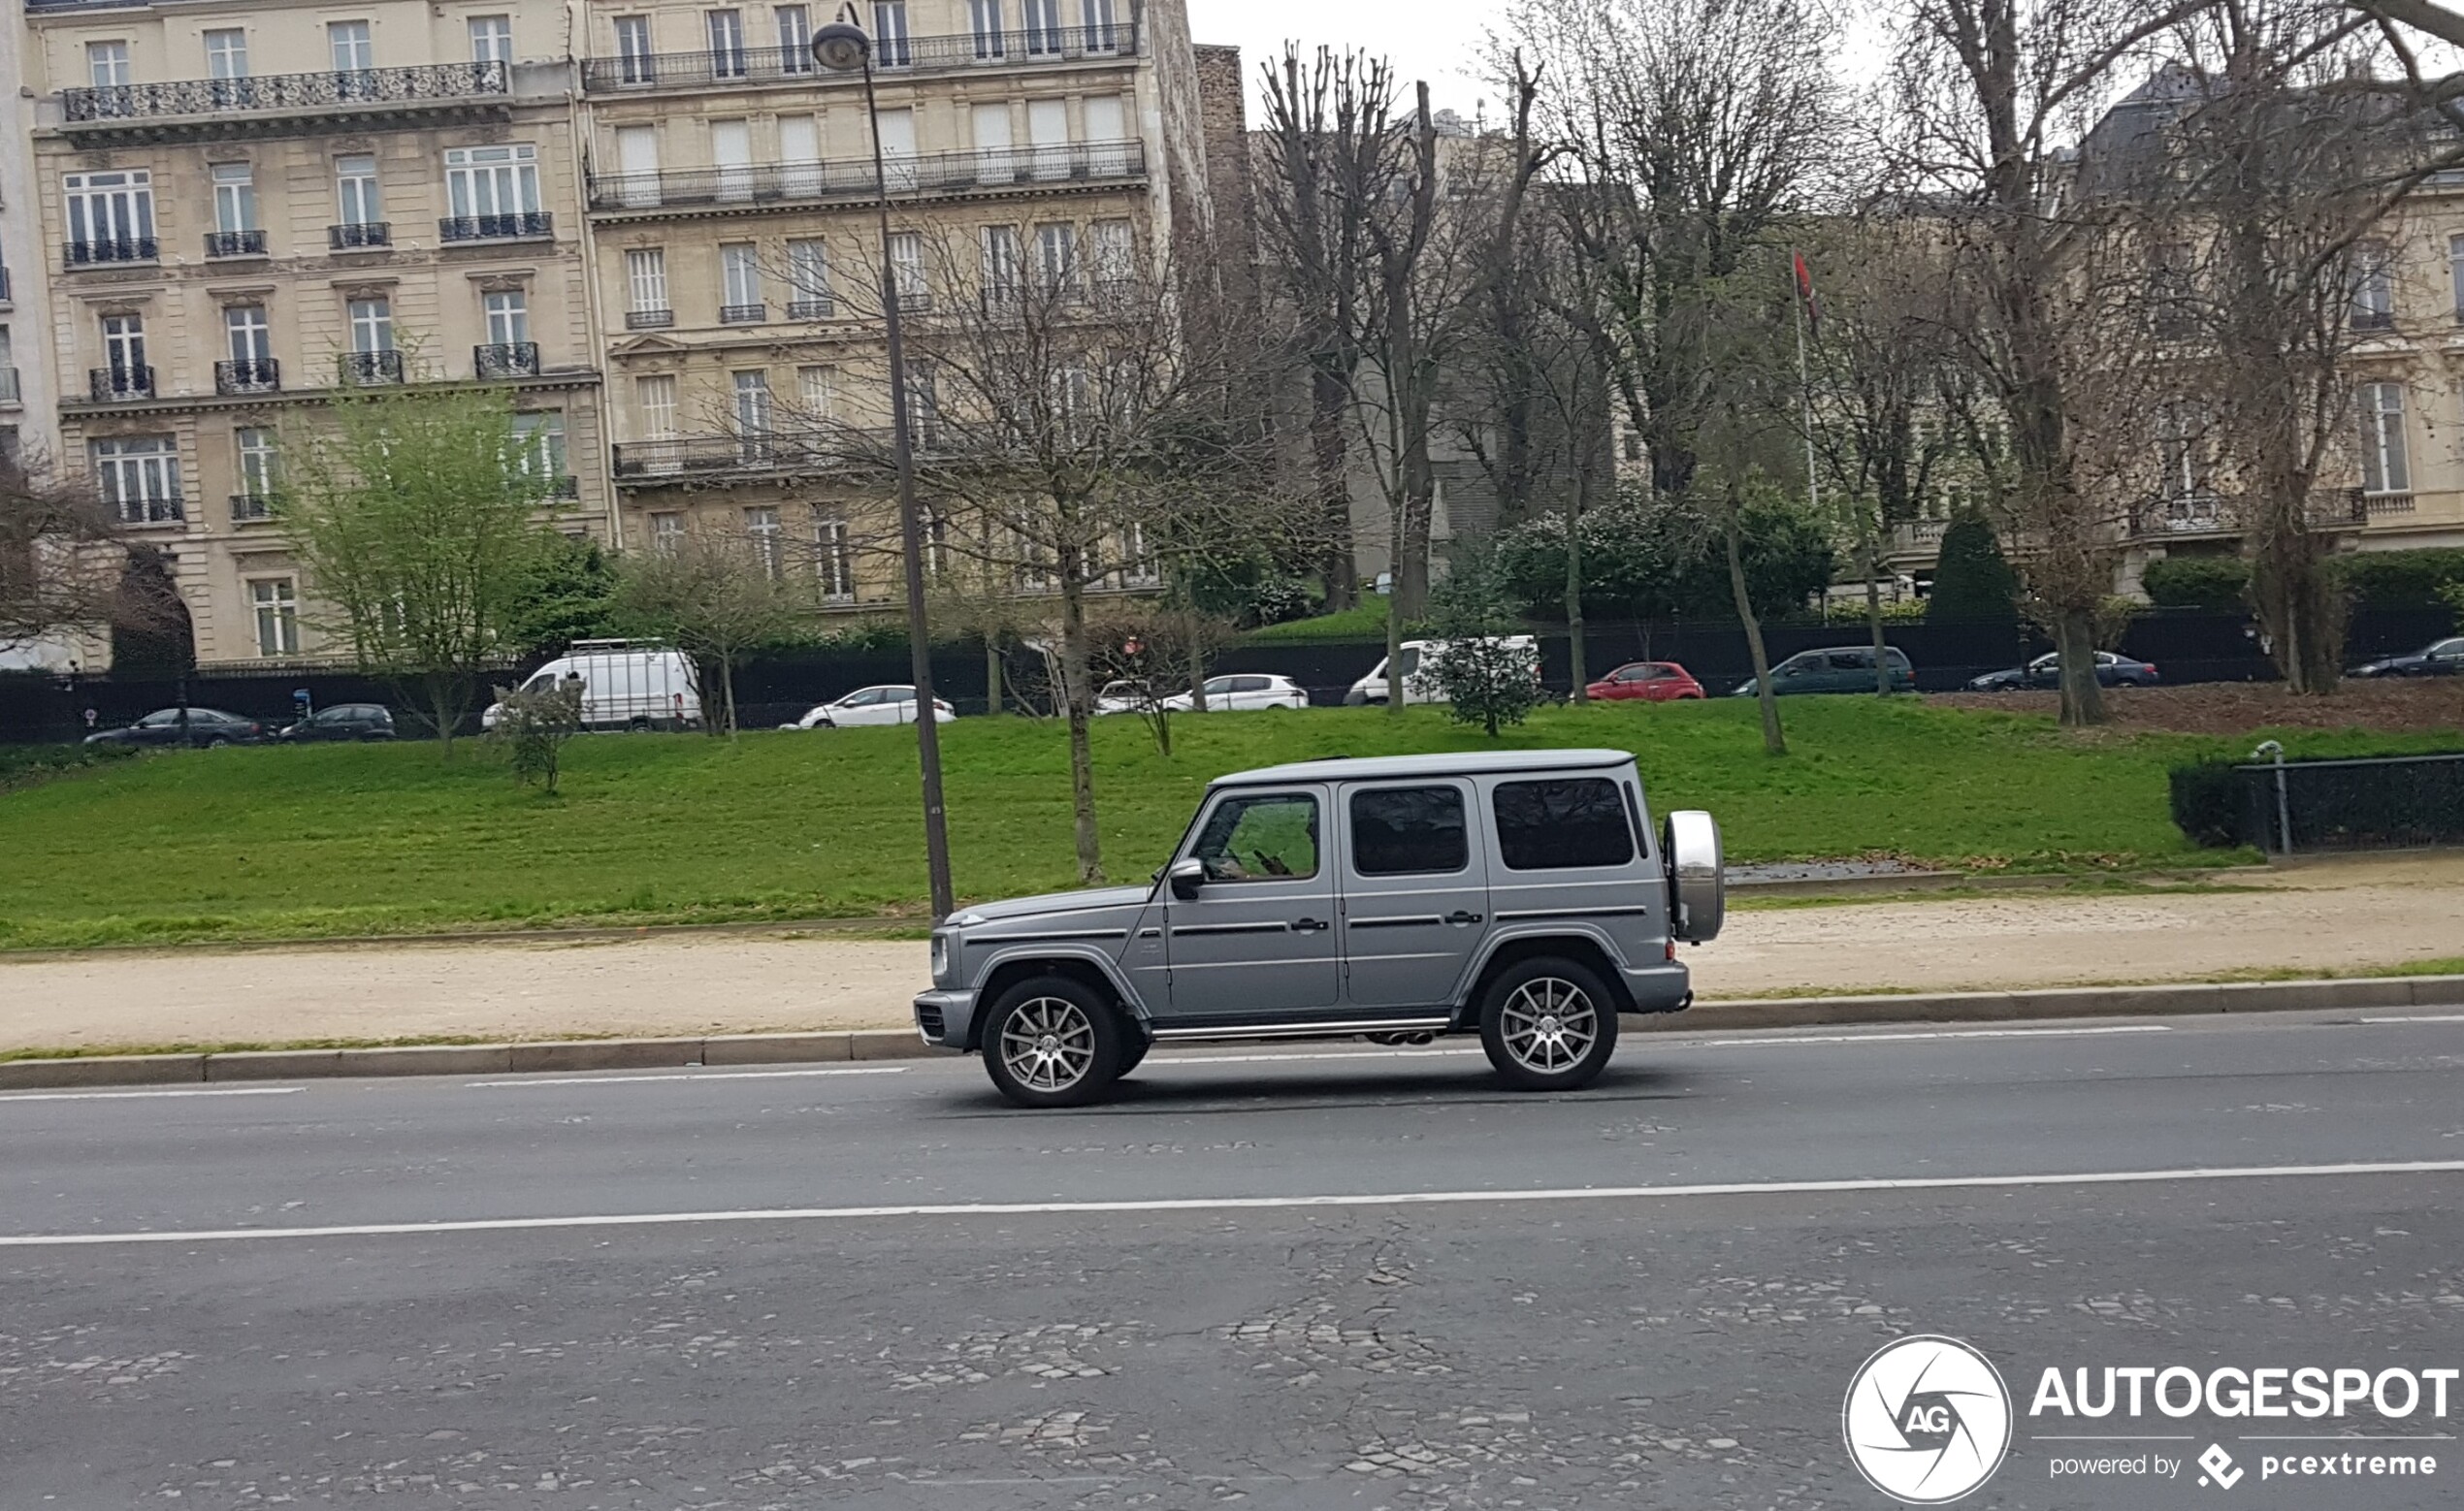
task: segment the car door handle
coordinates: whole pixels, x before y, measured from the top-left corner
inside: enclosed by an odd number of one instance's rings
[[[1451,924],[1475,924],[1482,921],[1482,915],[1459,910],[1447,916],[1446,921]]]
[[[1295,931],[1325,931],[1331,927],[1329,921],[1307,917],[1302,917],[1294,922],[1292,926]]]

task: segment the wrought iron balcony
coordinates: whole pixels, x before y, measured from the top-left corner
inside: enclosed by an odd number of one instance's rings
[[[553,498],[566,501],[578,500],[580,497],[580,484],[578,476],[571,474],[561,474],[549,480],[548,496]]]
[[[553,214],[545,211],[519,211],[497,214],[446,217],[438,221],[440,239],[448,243],[485,240],[541,239],[553,236]]]
[[[196,80],[65,89],[61,93],[62,114],[73,135],[91,135],[97,127],[136,128],[189,118],[192,127],[217,121],[233,126],[263,117],[313,118],[379,113],[386,107],[448,105],[508,94],[510,70],[503,61],[484,61],[214,80]]]
[[[157,261],[159,252],[157,239],[149,236],[69,241],[63,244],[66,266],[73,268],[126,263]]]
[[[537,376],[540,370],[538,348],[535,341],[481,343],[472,348],[474,376],[486,380]]]
[[[766,322],[766,304],[762,304],[722,305],[717,313],[721,324],[755,324]]]
[[[266,255],[268,250],[267,233],[261,229],[207,233],[205,240],[205,255],[210,258],[223,258]]]
[[[833,318],[836,312],[834,298],[824,297],[792,300],[787,306],[787,317],[792,320],[816,320]]]
[[[2356,307],[2350,313],[2350,329],[2362,332],[2391,332],[2395,326],[2393,310]]]
[[[674,317],[672,308],[629,310],[626,316],[626,325],[629,330],[661,329],[672,326]]]
[[[157,396],[154,370],[150,366],[139,367],[114,366],[89,370],[89,394],[93,402],[118,402],[152,399]]]
[[[272,517],[271,500],[268,496],[252,493],[240,493],[229,496],[230,518],[237,523],[262,521]]]
[[[596,211],[634,211],[740,206],[750,208],[800,203],[874,199],[876,192],[874,166],[868,159],[825,163],[776,164],[592,177],[589,205]],[[891,159],[886,165],[889,192],[995,190],[1141,179],[1146,174],[1143,143],[1134,140],[1002,148]]]
[[[403,383],[405,379],[404,358],[400,349],[340,353],[338,358],[340,381],[346,386],[377,386]]]
[[[160,494],[142,494],[134,496],[115,496],[107,486],[103,495],[105,505],[112,509],[118,523],[131,526],[178,523],[185,519],[183,498],[176,490]]]
[[[220,395],[263,394],[278,392],[280,388],[278,362],[271,358],[220,360],[214,364],[215,390]]]
[[[621,485],[638,487],[675,478],[710,478],[737,474],[862,470],[887,466],[892,449],[889,429],[828,426],[744,434],[708,434],[617,444],[612,448],[614,475]],[[938,421],[928,419],[914,434],[919,451],[937,451],[943,435]]]
[[[389,247],[392,243],[390,222],[367,221],[329,225],[329,244],[332,250],[343,250]]]
[[[876,72],[921,74],[1019,67],[1136,56],[1140,40],[1134,22],[1108,25],[1051,27],[1015,31],[876,40]],[[743,48],[585,58],[582,64],[584,89],[592,94],[658,87],[697,87],[793,82],[838,82],[853,77],[817,69],[809,51],[800,48]]]

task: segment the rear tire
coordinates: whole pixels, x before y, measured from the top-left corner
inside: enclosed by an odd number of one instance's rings
[[[982,1051],[989,1078],[1005,1098],[1021,1108],[1044,1109],[1085,1106],[1101,1099],[1120,1073],[1124,1035],[1115,1007],[1081,981],[1056,975],[1027,979],[1011,986],[996,1002],[983,1031]]]
[[[1481,1043],[1494,1069],[1507,1084],[1518,1090],[1568,1091],[1578,1089],[1594,1080],[1613,1054],[1618,1025],[1616,1006],[1605,983],[1589,966],[1566,957],[1536,956],[1518,963],[1496,977],[1483,995],[1479,1019]]]

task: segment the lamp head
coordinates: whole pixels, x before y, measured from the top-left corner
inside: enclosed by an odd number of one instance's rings
[[[844,20],[832,22],[818,29],[811,40],[812,52],[820,66],[835,72],[854,72],[863,67],[870,51],[870,40],[861,28]]]

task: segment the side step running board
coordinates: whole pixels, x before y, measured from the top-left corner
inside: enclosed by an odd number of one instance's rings
[[[1449,1015],[1318,1021],[1263,1025],[1183,1027],[1152,1027],[1148,1031],[1156,1042],[1177,1042],[1346,1037],[1368,1034],[1440,1032],[1449,1028]]]

